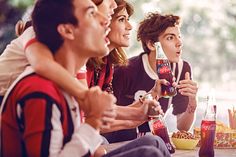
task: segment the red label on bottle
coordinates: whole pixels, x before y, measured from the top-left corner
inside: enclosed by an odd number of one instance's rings
[[[155,121],[153,125],[153,127],[154,129],[163,128],[165,127],[163,123],[159,120],[157,121]]]

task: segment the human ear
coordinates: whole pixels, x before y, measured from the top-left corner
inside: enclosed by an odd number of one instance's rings
[[[74,32],[72,26],[69,24],[60,24],[59,26],[58,24],[57,30],[62,37],[65,38],[72,40],[76,37],[74,37]]]
[[[149,40],[147,43],[147,46],[150,51],[155,51],[155,43],[153,43],[153,42]]]

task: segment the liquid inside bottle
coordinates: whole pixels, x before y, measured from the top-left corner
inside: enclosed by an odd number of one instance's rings
[[[210,102],[209,97],[207,97],[207,108],[204,119],[202,120],[201,125],[201,144],[199,152],[199,157],[214,157],[214,143],[216,128],[216,105],[213,105],[211,101]]]
[[[173,75],[171,70],[170,63],[165,54],[161,46],[160,42],[156,42],[158,43],[155,43],[156,47],[156,60],[157,74],[160,80],[161,79],[166,79],[169,83],[169,85],[161,85],[161,93],[164,98],[168,98],[176,95],[177,93],[176,89],[172,86],[173,82]]]
[[[172,145],[170,141],[170,140],[167,127],[162,114],[160,114],[158,110],[157,111],[155,107],[150,107],[148,113],[149,123],[148,121],[149,127],[153,135],[156,135],[160,137],[164,141],[167,148],[171,154],[175,152],[175,148]],[[153,99],[150,93],[148,96],[148,99]]]

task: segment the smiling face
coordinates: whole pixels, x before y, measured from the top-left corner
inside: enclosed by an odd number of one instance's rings
[[[126,9],[125,8],[121,10],[121,11],[114,15],[114,16],[111,22],[110,26],[111,30],[109,34],[108,35],[109,40],[110,38],[110,43],[109,48],[126,47],[128,47],[129,46],[130,32],[132,28],[132,27],[129,21],[129,16]]]
[[[176,27],[169,27],[159,36],[158,40],[159,40],[166,55],[168,59],[172,62],[178,62],[181,56],[182,52],[182,45],[183,47],[179,26],[174,26]]]

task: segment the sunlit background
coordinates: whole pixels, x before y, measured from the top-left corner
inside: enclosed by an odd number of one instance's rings
[[[192,67],[194,80],[198,82],[199,88],[198,97],[199,103],[197,113],[198,116],[194,125],[199,127],[205,108],[205,104],[204,99],[212,88],[215,90],[216,103],[218,106],[218,120],[228,124],[228,120],[227,109],[236,106],[236,26],[236,0],[154,0],[127,0],[135,7],[135,13],[130,20],[132,23],[134,28],[132,32],[131,46],[125,50],[130,58],[131,57],[142,52],[141,44],[136,41],[136,33],[138,22],[144,18],[147,13],[151,11],[154,12],[158,11],[164,13],[170,13],[178,15],[182,17],[182,27],[181,29],[184,43],[183,58],[191,63]],[[20,19],[26,8],[32,4],[32,0],[0,0],[0,52],[2,52],[6,44],[15,37],[14,34],[14,25],[18,19]],[[169,130],[173,132],[176,128],[173,120],[174,116],[171,115],[171,109],[166,117],[166,119],[169,125]]]

